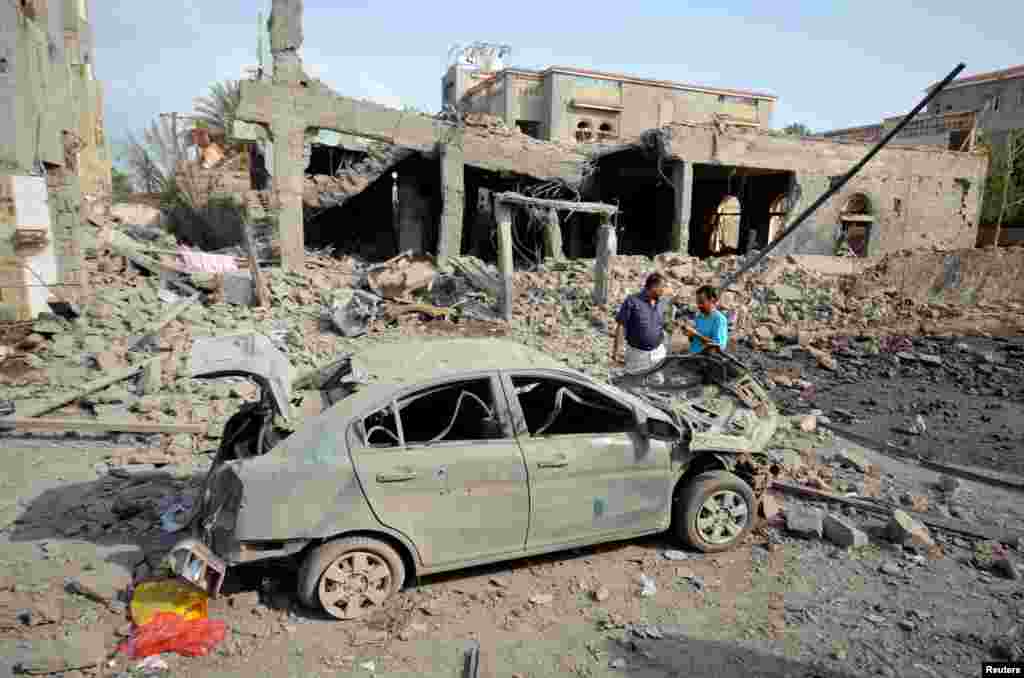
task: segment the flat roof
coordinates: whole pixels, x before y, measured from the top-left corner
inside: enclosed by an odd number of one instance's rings
[[[1024,78],[1024,65],[1019,65],[1009,68],[986,72],[953,80],[947,87],[947,89],[977,84],[984,82],[1007,80],[1019,78]],[[930,91],[936,87],[939,83],[935,82],[925,90]]]
[[[772,94],[729,88],[722,88],[681,83],[674,81],[652,79],[629,75],[565,66],[551,66],[543,70],[537,70],[514,67],[507,67],[494,73],[492,78],[496,77],[501,74],[521,74],[531,76],[541,76],[551,73],[558,73],[656,86],[677,89],[706,92],[713,94],[734,96],[772,101],[776,101],[778,97]],[[466,93],[472,93],[478,88],[482,88],[487,81],[479,83],[472,88]]]

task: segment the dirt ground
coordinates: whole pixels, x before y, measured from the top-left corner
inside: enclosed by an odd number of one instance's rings
[[[882,517],[830,507],[871,534],[871,544],[844,551],[823,539],[794,538],[785,528],[785,516],[810,503],[779,494],[784,514],[761,526],[741,548],[715,557],[683,552],[667,537],[630,541],[426,578],[409,587],[381,614],[362,622],[336,622],[301,607],[293,596],[294,576],[270,568],[234,570],[225,596],[210,602],[210,617],[227,622],[227,638],[207,657],[164,656],[173,677],[274,675],[461,676],[462,653],[475,638],[481,644],[481,675],[498,676],[856,676],[956,676],[977,673],[981,662],[1019,650],[1024,624],[1024,589],[1019,582],[973,564],[974,541],[932,530],[945,555],[936,559],[890,543],[881,535]],[[111,476],[104,462],[113,452],[107,444],[25,437],[3,440],[5,472],[0,481],[0,677],[48,639],[102,630],[105,650],[113,651],[128,617],[64,590],[65,577],[76,578],[112,600],[126,590],[135,567],[175,539],[160,528],[159,506],[193,486],[207,461],[198,455],[190,466],[167,466],[144,478]],[[998,343],[1006,362],[994,363],[949,343],[915,344],[911,351],[940,354],[944,364],[885,367],[893,356],[839,356],[839,372],[817,369],[797,350],[791,360],[760,352],[749,359],[759,367],[801,365],[805,379],[816,384],[816,396],[801,403],[798,390],[774,389],[773,395],[795,414],[819,408],[838,425],[909,448],[909,452],[1012,471],[1021,468],[1020,394],[1019,370],[1018,343]],[[883,497],[927,496],[930,516],[948,510],[934,473],[821,432],[807,437],[824,466],[841,450],[859,451],[882,471]],[[1024,506],[1020,494],[964,480],[955,502],[961,517],[987,527],[1024,533]],[[909,437],[888,432],[926,410],[928,434]],[[117,654],[103,675],[118,675],[137,663]],[[862,473],[831,464],[837,481],[862,482]],[[639,574],[655,580],[654,596],[640,597]],[[937,415],[912,401],[950,401]],[[978,365],[998,365],[1000,378],[976,376]],[[864,424],[842,423],[835,410],[846,409]],[[892,378],[877,378],[884,369],[898,370]]]

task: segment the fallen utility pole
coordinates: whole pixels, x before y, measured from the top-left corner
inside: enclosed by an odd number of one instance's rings
[[[855,175],[930,102],[933,98],[953,81],[967,65],[961,63],[926,95],[924,99],[875,145],[866,155],[801,214],[773,241],[755,257],[738,268],[734,273],[723,276],[721,287],[723,291],[736,282],[740,276],[755,266],[776,247],[794,232],[812,214],[847,183]]]

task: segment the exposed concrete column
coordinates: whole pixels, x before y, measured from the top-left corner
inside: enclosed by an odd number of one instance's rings
[[[551,208],[547,211],[545,226],[545,257],[552,258],[558,260],[564,259],[564,254],[562,237],[558,212],[555,208]]]
[[[498,266],[501,277],[502,287],[501,307],[503,316],[506,321],[511,322],[513,301],[513,260],[512,237],[512,207],[506,204],[499,203],[495,204],[495,214],[497,222],[498,242]]]
[[[593,300],[596,305],[604,305],[608,303],[609,293],[609,275],[612,258],[616,255],[617,247],[617,238],[614,226],[606,221],[599,228],[597,234],[597,250],[595,259]]]
[[[46,180],[57,273],[58,286],[50,290],[66,301],[81,302],[89,293],[88,276],[85,269],[82,242],[83,235],[84,211],[80,187],[80,180],[76,172],[76,166],[70,168],[48,167],[46,174]]]
[[[440,225],[437,248],[437,265],[441,267],[445,266],[449,257],[460,255],[462,238],[465,195],[464,178],[465,169],[461,137],[451,142],[440,144],[439,153],[441,164],[441,184],[442,204]]]
[[[419,181],[415,173],[403,172],[398,175],[398,243],[400,252],[411,250],[417,253],[423,253],[425,226],[430,216],[430,207],[429,202],[419,189]]]
[[[287,271],[299,272],[304,268],[304,228],[302,200],[304,173],[304,167],[302,163],[303,147],[303,129],[297,125],[295,121],[282,117],[275,120],[271,127],[271,132],[274,140],[273,149],[273,184],[278,216],[278,228],[281,247],[282,268]]]
[[[274,71],[273,78],[275,82],[295,82],[302,78],[302,64],[298,52],[303,42],[302,18],[303,14],[303,0],[273,0],[269,21],[270,47],[274,63]]]
[[[679,161],[673,164],[672,173],[672,178],[674,198],[670,250],[686,255],[689,250],[689,236],[692,207],[693,167],[692,163],[687,161]]]

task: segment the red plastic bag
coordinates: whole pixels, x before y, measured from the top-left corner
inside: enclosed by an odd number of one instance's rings
[[[222,620],[199,619],[188,620],[177,614],[162,612],[156,614],[149,622],[135,629],[133,636],[119,647],[119,651],[129,655],[133,660],[167,652],[172,652],[189,657],[204,656],[225,638],[226,632],[225,624]]]

